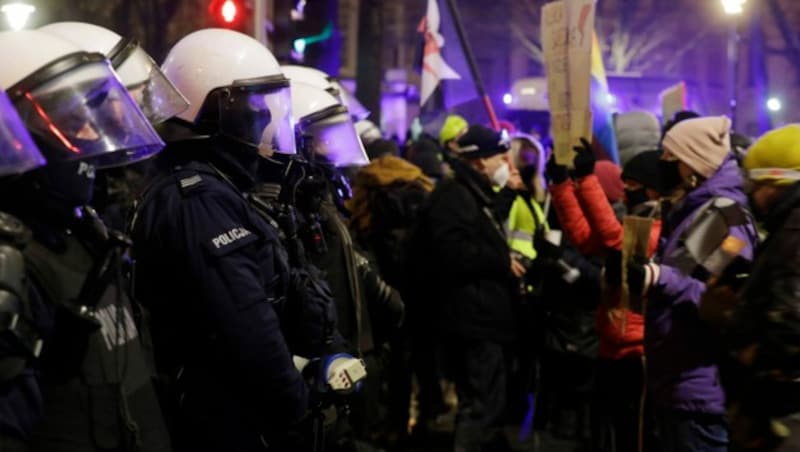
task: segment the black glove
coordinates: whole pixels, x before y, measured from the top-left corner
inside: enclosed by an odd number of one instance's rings
[[[622,254],[621,251],[613,250],[607,255],[605,263],[605,281],[608,287],[615,287],[621,285],[622,280],[621,267]]]
[[[558,164],[555,159],[554,154],[548,161],[545,168],[546,172],[546,176],[549,181],[554,184],[559,184],[567,180],[569,176],[568,168],[566,166]]]
[[[575,176],[579,178],[587,176],[593,173],[596,161],[596,159],[593,152],[591,143],[581,137],[581,146],[574,147],[574,149],[577,153],[573,161],[575,170]]]
[[[647,261],[645,258],[637,256],[628,262],[627,269],[627,281],[630,294],[640,295],[643,294],[646,275],[645,265]]]

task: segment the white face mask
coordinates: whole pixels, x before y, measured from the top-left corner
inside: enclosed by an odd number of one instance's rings
[[[505,187],[511,176],[509,167],[508,163],[504,162],[492,173],[491,179],[495,185],[501,187]]]

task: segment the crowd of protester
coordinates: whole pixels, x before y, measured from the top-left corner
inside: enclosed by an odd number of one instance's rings
[[[455,450],[502,450],[527,437],[542,450],[557,450],[562,439],[582,450],[639,451],[795,450],[798,435],[794,394],[798,293],[793,227],[796,205],[799,126],[789,125],[753,140],[732,131],[729,119],[682,111],[661,127],[657,118],[642,111],[615,116],[621,163],[598,159],[588,139],[574,149],[572,161],[560,162],[538,138],[511,130],[496,131],[454,115],[447,118],[438,138],[426,134],[410,139],[399,154],[375,158],[362,172],[371,172],[402,155],[406,167],[416,163],[427,179],[415,172],[415,183],[393,181],[378,189],[356,176],[354,192],[363,198],[393,190],[398,197],[417,183],[412,210],[403,205],[405,247],[392,256],[406,260],[396,281],[406,303],[410,358],[408,369],[415,377],[420,404],[415,432],[424,432],[442,411],[442,381],[453,381],[458,402],[454,430]],[[650,219],[644,252],[623,251],[625,216]],[[419,202],[432,183],[434,188],[424,202]],[[379,210],[382,197],[375,197],[373,207]]]

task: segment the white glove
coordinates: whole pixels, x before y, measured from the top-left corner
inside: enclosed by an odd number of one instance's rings
[[[338,392],[351,392],[357,385],[357,384],[365,379],[367,374],[365,364],[362,359],[358,359],[348,354],[341,353],[330,356],[326,359],[323,367],[323,371],[326,381],[333,391]]]

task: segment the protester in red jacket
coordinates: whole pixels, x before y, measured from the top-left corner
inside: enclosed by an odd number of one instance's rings
[[[553,182],[550,188],[553,199],[553,204],[564,232],[577,249],[587,255],[605,255],[612,251],[620,251],[622,247],[623,227],[611,204],[620,201],[624,191],[626,207],[630,213],[648,216],[657,208],[658,190],[658,156],[656,151],[645,152],[634,157],[621,173],[613,163],[605,161],[596,162],[589,147],[577,153],[574,161],[576,182],[569,181],[567,169],[551,160],[548,164],[548,173]],[[598,310],[598,331],[601,341],[599,354],[601,358],[619,359],[629,356],[641,356],[643,352],[643,320],[641,315],[629,311],[622,313],[618,312],[615,305],[602,304]],[[649,250],[652,255],[657,247],[660,234],[660,220],[656,219],[651,235]],[[616,174],[616,183],[611,183],[610,175]]]
[[[631,159],[622,172],[613,163],[604,161],[596,162],[588,142],[584,142],[574,160],[576,182],[569,181],[567,168],[550,161],[548,165],[548,174],[553,182],[550,187],[553,198],[553,205],[566,235],[579,250],[587,255],[620,255],[623,239],[623,226],[612,204],[619,204],[623,197],[628,212],[643,216],[654,216],[658,209],[658,153],[654,151],[642,153]],[[632,451],[637,450],[639,409],[643,385],[644,321],[642,315],[620,305],[620,291],[609,288],[610,297],[599,304],[596,315],[596,326],[600,338],[598,371],[596,385],[597,389],[595,439],[601,450],[606,450],[603,444],[616,444],[616,451]],[[657,248],[661,225],[657,219],[651,232],[649,252],[654,253]]]

